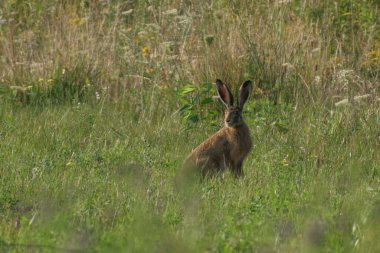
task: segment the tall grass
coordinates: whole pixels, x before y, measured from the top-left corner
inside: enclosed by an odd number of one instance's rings
[[[2,85],[23,86],[37,85],[39,80],[50,80],[58,70],[74,71],[79,68],[87,77],[72,81],[74,85],[84,85],[87,78],[99,90],[104,89],[113,97],[124,97],[131,88],[144,86],[175,87],[178,79],[197,84],[219,77],[234,85],[246,78],[252,78],[276,99],[282,97],[288,101],[328,99],[347,97],[350,89],[356,95],[378,92],[379,59],[379,9],[375,1],[277,1],[231,2],[219,1],[204,3],[188,3],[177,1],[126,2],[122,1],[57,1],[34,1],[27,3],[20,1],[2,1],[0,35],[2,41],[0,49],[2,63],[0,69]],[[356,79],[349,83],[336,81],[336,77],[344,70],[351,70]]]

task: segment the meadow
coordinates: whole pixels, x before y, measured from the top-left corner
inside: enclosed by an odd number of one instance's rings
[[[269,1],[222,1],[189,2],[176,0],[128,1],[25,1],[5,0],[0,3],[0,252],[380,252],[380,37],[380,4],[374,0],[311,1],[307,0]],[[235,179],[229,172],[203,180],[178,180],[183,160],[192,149],[222,126],[222,105],[215,97],[214,80],[223,79],[235,90],[244,80],[251,79],[255,85],[252,97],[245,107],[244,116],[250,128],[254,146],[244,165],[245,178]]]

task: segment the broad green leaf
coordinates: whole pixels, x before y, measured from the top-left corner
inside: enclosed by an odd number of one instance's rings
[[[178,97],[179,102],[182,104],[186,105],[190,105],[192,103],[186,99],[182,97]]]
[[[183,94],[187,94],[193,92],[197,89],[194,85],[190,84],[180,89],[182,90],[180,92],[183,96]]]

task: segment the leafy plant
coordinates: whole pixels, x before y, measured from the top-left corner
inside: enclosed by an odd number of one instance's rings
[[[206,119],[208,124],[215,125],[216,123],[216,115],[219,115],[219,110],[217,105],[214,101],[214,96],[216,93],[215,89],[212,83],[207,82],[198,86],[188,83],[177,91],[177,95],[180,106],[179,110],[176,112],[179,112],[182,118],[182,122],[186,124],[190,127],[198,122]]]

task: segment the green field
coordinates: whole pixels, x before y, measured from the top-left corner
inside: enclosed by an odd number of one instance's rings
[[[195,3],[177,0],[165,1],[28,1],[5,0],[0,3],[0,252],[380,252],[380,27],[380,6],[377,1],[344,0],[338,1],[211,1]],[[216,78],[224,79],[234,90],[247,78],[255,84],[253,95],[245,107],[244,117],[250,128],[254,146],[244,165],[245,178],[235,179],[230,172],[203,180],[181,180],[181,165],[190,151],[222,126],[222,106],[212,85]]]

